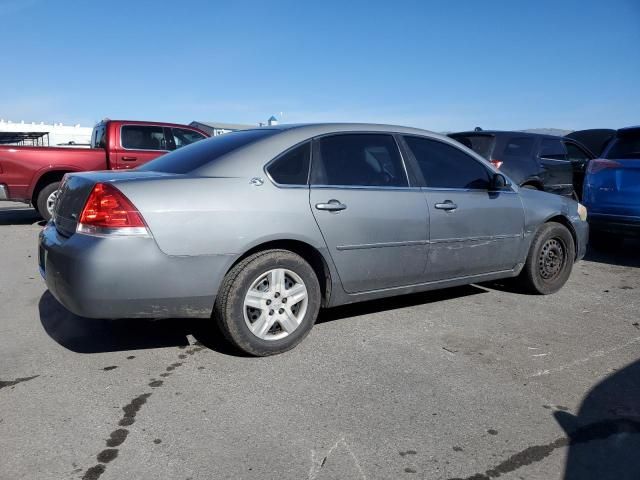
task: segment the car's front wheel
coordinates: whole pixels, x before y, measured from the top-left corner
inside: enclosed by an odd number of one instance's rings
[[[287,250],[270,250],[256,253],[243,260],[230,270],[223,281],[214,308],[213,315],[224,335],[230,342],[243,351],[252,355],[265,356],[285,352],[300,343],[309,332],[315,322],[320,307],[321,299],[320,287],[316,273],[310,265],[300,256]]]
[[[525,265],[520,275],[520,279],[527,290],[539,294],[549,294],[557,292],[567,281],[571,273],[575,257],[575,247],[572,235],[566,227],[560,223],[550,222],[541,226],[532,241]]]

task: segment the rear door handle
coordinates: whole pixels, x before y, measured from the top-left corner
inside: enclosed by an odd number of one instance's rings
[[[457,204],[456,204],[449,200],[445,200],[444,202],[435,204],[435,208],[448,211],[452,211],[458,208]]]
[[[331,199],[326,203],[318,203],[315,205],[316,209],[321,210],[331,211],[335,212],[343,210],[347,208],[347,206],[339,201],[335,199]]]
[[[137,159],[137,157],[127,156],[122,156],[121,159],[123,161],[136,161]]]

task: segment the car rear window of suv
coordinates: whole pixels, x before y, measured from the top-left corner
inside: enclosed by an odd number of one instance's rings
[[[490,159],[492,154],[495,143],[495,136],[488,134],[472,134],[468,135],[451,135],[452,138],[471,149],[486,159]]]
[[[627,132],[619,132],[613,141],[611,146],[606,153],[604,158],[611,159],[640,159],[640,129],[636,130],[634,130]]]
[[[280,132],[274,129],[254,129],[227,133],[209,139],[196,142],[162,156],[141,166],[137,170],[179,174],[183,174],[191,172],[233,151]]]

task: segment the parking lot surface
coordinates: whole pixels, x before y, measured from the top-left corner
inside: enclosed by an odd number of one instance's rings
[[[267,359],[238,356],[203,320],[89,320],[71,315],[49,295],[37,269],[36,236],[41,227],[33,210],[19,204],[0,205],[0,479],[6,479],[384,479],[481,479],[640,478],[640,272],[640,243],[629,241],[612,252],[592,251],[575,267],[570,282],[557,294],[545,297],[522,294],[507,284],[479,285],[418,294],[324,311],[309,337],[293,351]]]

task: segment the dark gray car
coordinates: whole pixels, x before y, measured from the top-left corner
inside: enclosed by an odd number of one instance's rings
[[[67,308],[80,316],[106,318],[159,317],[214,317],[231,343],[254,355],[269,355],[293,348],[310,331],[320,308],[419,291],[517,276],[533,293],[555,293],[568,279],[574,262],[584,256],[588,233],[585,208],[573,200],[536,191],[521,190],[481,157],[452,139],[419,129],[367,124],[316,124],[269,127],[226,134],[182,148],[133,171],[72,174],[65,178],[52,220],[40,234],[40,268],[50,291]]]

